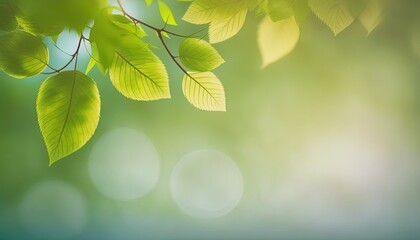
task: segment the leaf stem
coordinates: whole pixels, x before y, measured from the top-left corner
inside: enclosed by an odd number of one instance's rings
[[[187,70],[178,62],[177,57],[171,51],[166,43],[162,34],[162,31],[157,31],[159,39],[164,47],[168,54],[176,65],[180,68],[180,70],[188,76],[191,77]]]
[[[164,32],[170,35],[178,37],[185,38],[191,37],[191,36],[179,34],[171,31],[166,30],[165,28],[167,24],[165,22],[165,26],[161,28],[158,28],[149,24],[134,17],[125,11],[121,2],[121,0],[116,0],[116,1],[120,8],[123,15],[127,17],[136,24],[140,24],[144,26],[157,32]]]
[[[183,73],[192,78],[188,72],[181,64],[177,59],[179,57],[174,55],[166,43],[163,36],[163,32],[174,36],[184,38],[188,38],[192,36],[188,36],[179,34],[166,30],[165,27],[167,26],[166,22],[163,28],[158,28],[142,21],[132,16],[126,12],[122,5],[121,0],[116,0],[116,1],[120,8],[123,15],[127,17],[136,24],[140,24],[149,28],[150,29],[154,30],[157,34],[160,41],[164,47],[166,51],[171,58],[174,63],[178,66]]]
[[[64,66],[59,69],[57,69],[53,68],[47,64],[53,71],[52,72],[42,73],[45,74],[53,74],[58,73],[62,71],[66,68],[75,60],[75,70],[76,70],[79,51],[80,51],[82,41],[86,40],[87,39],[82,33],[79,39],[77,47],[75,51],[71,56],[71,58]]]

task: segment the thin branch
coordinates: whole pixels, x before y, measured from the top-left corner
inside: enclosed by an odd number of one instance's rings
[[[89,51],[85,41],[83,41],[84,45],[86,51],[90,57],[91,58],[96,62],[99,63],[101,62],[98,60],[94,57],[93,58],[93,53],[92,53]]]
[[[77,64],[77,56],[78,56],[81,45],[83,39],[85,39],[85,38],[82,33],[80,38],[75,52],[71,55],[71,59],[62,67],[59,69],[53,69],[53,72],[42,73],[45,74],[53,74],[58,73],[62,71],[72,63],[75,58],[76,58],[76,66]]]
[[[176,65],[180,68],[182,72],[186,74],[188,76],[192,78],[186,69],[178,62],[177,57],[171,51],[165,41],[163,37],[162,32],[158,32],[158,36],[161,42],[168,54]]]
[[[116,0],[116,1],[120,8],[123,15],[127,17],[136,24],[138,24],[137,23],[142,25],[159,33],[160,32],[164,32],[170,35],[183,38],[187,38],[191,37],[191,36],[179,34],[165,29],[166,25],[162,28],[158,28],[140,20],[134,17],[125,11],[125,10],[122,5],[121,0]]]
[[[61,48],[55,43],[53,42],[52,44],[59,50],[66,55],[71,56],[73,56],[69,53],[68,53]]]
[[[163,28],[159,28],[155,27],[136,18],[127,13],[123,7],[121,3],[121,0],[116,0],[124,16],[128,17],[131,20],[136,24],[138,23],[147,27],[155,31],[157,34],[160,41],[164,47],[166,51],[171,58],[174,63],[179,67],[181,71],[189,77],[192,78],[190,74],[188,72],[181,64],[177,59],[178,57],[173,54],[166,43],[163,36],[163,33],[166,33],[175,36],[184,38],[188,38],[192,36],[188,36],[182,35],[169,31],[168,32],[165,28],[167,24],[166,22]]]

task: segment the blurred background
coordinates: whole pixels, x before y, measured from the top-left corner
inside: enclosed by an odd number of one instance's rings
[[[250,14],[243,30],[235,38],[215,46],[227,62],[215,71],[227,91],[227,113],[211,113],[197,110],[183,98],[181,86],[182,73],[165,54],[152,32],[146,39],[156,45],[155,53],[162,57],[167,66],[171,82],[172,100],[152,102],[137,102],[126,99],[116,91],[107,77],[102,76],[96,68],[90,74],[96,81],[101,94],[102,107],[100,124],[93,138],[79,151],[49,167],[47,153],[37,124],[35,104],[38,89],[46,75],[19,81],[0,72],[0,239],[420,239],[420,110],[420,1],[406,0],[390,5],[381,24],[369,37],[357,21],[337,37],[313,15],[301,25],[301,41],[290,55],[263,70],[256,42],[256,30],[260,19]],[[158,26],[164,25],[157,15],[157,5],[147,8],[136,0],[126,0],[124,4],[130,13]],[[170,28],[181,33],[192,33],[204,27],[184,24],[180,19],[188,4],[167,1],[174,9],[180,26]],[[77,34],[65,32],[59,37],[58,46],[72,54],[77,46]],[[70,58],[46,41],[50,45],[51,65],[61,66]],[[84,71],[89,55],[84,48],[78,68]],[[167,42],[176,51],[180,40],[175,38]]]

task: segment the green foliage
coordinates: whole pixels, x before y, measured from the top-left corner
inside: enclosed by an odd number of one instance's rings
[[[350,8],[349,1],[337,0],[309,0],[310,6],[313,11],[325,24],[329,26],[336,36],[338,34],[350,25],[354,20],[354,18],[351,13]]]
[[[64,71],[44,81],[38,94],[37,103],[37,112],[40,128],[46,144],[50,159],[50,164],[52,164],[61,158],[66,156],[81,148],[90,138],[95,131],[99,121],[100,109],[100,102],[99,93],[95,83],[90,77],[78,71]]]
[[[107,1],[105,0],[63,0],[59,1],[53,0],[39,0],[35,1],[31,0],[20,0],[16,2],[17,13],[17,19],[19,23],[25,30],[34,34],[50,36],[58,35],[64,28],[72,28],[78,30],[79,32],[84,29],[89,22],[97,13],[100,9],[106,5]]]
[[[265,67],[272,63],[273,63],[282,58],[291,52],[295,47],[299,39],[300,35],[300,31],[298,26],[294,17],[293,16],[286,19],[280,21],[274,22],[268,17],[264,18],[259,27],[258,36],[258,43],[263,60],[262,67]]]
[[[220,66],[224,61],[217,51],[212,45],[207,42],[203,40],[192,38],[186,38],[180,45],[179,52],[179,56],[183,64],[191,70],[203,72],[210,71]]]
[[[113,85],[125,97],[136,100],[147,101],[171,98],[169,79],[164,62],[153,51],[165,52],[185,76],[178,81],[187,100],[197,108],[208,111],[226,111],[226,102],[224,89],[222,83],[212,71],[225,62],[212,44],[219,43],[236,36],[243,27],[247,17],[253,13],[262,19],[258,26],[257,39],[262,58],[262,66],[265,67],[288,55],[297,45],[300,34],[300,26],[307,17],[312,12],[337,35],[357,19],[369,34],[378,26],[382,18],[384,0],[177,0],[189,5],[182,19],[186,22],[199,25],[208,24],[208,36],[184,35],[168,30],[179,23],[170,6],[177,3],[161,0],[143,0],[146,6],[157,4],[158,13],[162,19],[162,28],[153,26],[128,14],[125,10],[121,0],[116,0],[117,6],[110,6],[106,0],[0,0],[0,56],[0,69],[14,78],[25,78],[35,76],[41,73],[54,75],[43,82],[39,93],[37,103],[38,120],[48,151],[51,164],[79,149],[87,142],[94,132],[98,123],[100,105],[99,94],[93,79],[86,75],[96,66],[104,75],[108,74]],[[49,65],[48,49],[42,40],[49,36],[55,43],[60,33],[66,30],[76,31],[80,37],[76,51],[70,55],[69,61],[59,69],[54,68]],[[79,52],[82,45],[90,45],[90,52],[91,57],[84,74],[79,71],[78,60]],[[181,38],[177,55],[165,41],[174,41],[173,38]],[[160,46],[152,47],[148,40],[154,37],[159,40]],[[146,29],[153,32],[148,39]],[[68,71],[72,63],[75,67]],[[47,67],[52,72],[44,72]]]
[[[205,24],[209,23],[209,37],[210,43],[216,43],[224,41],[236,35],[244,25],[250,3],[250,0],[194,0],[191,4],[183,18],[186,21],[195,24]]]
[[[177,24],[175,20],[174,16],[171,9],[170,8],[164,1],[160,0],[158,0],[159,11],[162,19],[166,24],[173,25],[177,25]]]
[[[9,31],[11,31],[17,29],[18,25],[18,24],[15,18],[15,9],[11,1],[12,0],[0,0],[0,30]]]
[[[273,21],[279,21],[294,16],[294,0],[268,0],[267,5],[267,11],[270,17]]]
[[[183,92],[186,97],[191,104],[200,109],[210,111],[226,111],[225,99],[225,95],[223,87],[220,81],[213,73],[209,72],[188,72],[184,77],[182,85]]]
[[[94,24],[90,33],[90,38],[91,42],[95,44],[96,47],[92,49],[94,52],[94,56],[98,56],[98,61],[101,66],[105,69],[109,68],[113,61],[115,55],[116,49],[128,43],[134,43],[140,41],[139,38],[145,35],[145,32],[139,27],[134,24],[128,19],[121,15],[110,14],[106,11],[102,11],[96,18]]]
[[[383,5],[381,0],[374,0],[368,2],[366,7],[361,13],[359,17],[359,19],[361,23],[367,31],[369,35],[377,26],[378,26],[382,19],[382,17]]]
[[[32,35],[22,31],[17,31],[15,32],[11,32],[4,35],[0,36],[0,68],[8,74],[16,78],[25,78],[37,75],[43,71],[47,65],[49,60],[48,48],[46,47],[41,38]]]
[[[121,94],[129,98],[136,100],[148,101],[153,100],[166,99],[170,98],[169,82],[167,73],[165,67],[158,57],[151,52],[145,44],[138,44],[134,45],[130,45],[117,49],[114,60],[110,68],[110,77],[113,84]]]

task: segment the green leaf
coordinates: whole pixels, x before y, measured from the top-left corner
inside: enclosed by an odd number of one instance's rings
[[[209,30],[209,37],[210,43],[216,43],[221,42],[230,38],[238,33],[244,24],[247,13],[250,6],[250,0],[196,0],[192,2],[183,18],[186,21],[195,24],[203,24],[210,23]]]
[[[289,18],[294,15],[294,0],[268,0],[267,5],[268,14],[273,21],[277,21]]]
[[[179,52],[179,56],[181,60],[184,65],[192,70],[203,72],[210,71],[220,66],[224,61],[217,51],[212,45],[205,41],[200,39],[192,38],[186,38],[180,45]]]
[[[183,17],[183,20],[195,24],[204,24],[209,23],[213,21],[217,21],[219,22],[229,18],[248,8],[249,4],[249,0],[194,0],[191,4]]]
[[[92,53],[91,54],[92,56],[88,66],[87,71],[89,70],[89,71],[92,70],[88,68],[93,67],[91,68],[95,67],[91,65],[95,65],[97,66],[99,70],[102,74],[104,77],[107,73],[107,67],[106,69],[100,61],[99,62],[100,57],[98,49],[94,41],[90,43]],[[89,72],[85,72],[87,73]]]
[[[246,8],[232,16],[231,17],[220,20],[214,20],[210,23],[209,28],[209,39],[210,43],[218,43],[226,40],[229,39],[234,36],[240,31],[244,24],[248,10]]]
[[[145,3],[148,5],[146,6],[150,6],[153,2],[153,0],[145,0]]]
[[[265,10],[263,12],[267,12],[265,11],[266,8],[267,0],[249,0],[249,9],[256,12],[258,14],[261,10]]]
[[[27,31],[37,35],[44,35],[51,36],[58,35],[65,27],[75,29],[79,32],[81,32],[95,16],[99,11],[99,10],[107,5],[107,0],[59,0],[61,1],[53,0],[20,0],[17,2],[18,6],[18,10],[17,19],[20,25]]]
[[[12,2],[12,0],[0,0],[0,30],[9,31],[17,30],[18,24],[15,18],[15,7]]]
[[[170,8],[164,1],[160,0],[158,0],[159,11],[161,16],[161,17],[166,24],[173,25],[177,25],[177,24],[175,20],[174,16],[171,9]]]
[[[86,68],[85,74],[88,74],[93,68],[96,64],[96,60],[95,59],[91,57]]]
[[[3,69],[7,74],[16,78],[24,78],[34,76],[42,72],[48,64],[49,58],[49,54],[48,49],[41,39],[25,32],[17,31],[18,32],[13,32],[0,36],[0,69]]]
[[[143,45],[139,45],[129,46],[116,50],[115,58],[110,68],[110,78],[113,84],[118,91],[125,96],[130,99],[147,101],[170,98],[169,82],[167,73],[165,67],[158,57],[151,52],[144,43]]]
[[[314,13],[328,26],[329,26],[336,36],[337,35],[350,25],[355,20],[351,13],[348,2],[344,0],[309,0],[309,5]]]
[[[65,23],[60,13],[62,8],[61,2],[53,0],[39,0],[35,1],[31,0],[18,0],[17,3],[18,9],[17,13],[16,18],[20,26],[26,31],[31,33],[35,35],[41,35],[52,36],[59,35],[63,31],[65,27]]]
[[[310,11],[308,4],[308,0],[267,0],[267,11],[270,17],[274,21],[283,20],[290,17],[295,16],[296,21],[299,25],[308,15]]]
[[[96,45],[96,49],[98,54],[98,58],[96,58],[104,69],[109,68],[114,58],[116,49],[122,46],[140,41],[139,38],[140,38],[146,35],[143,29],[137,26],[127,18],[121,15],[108,14],[108,13],[104,11],[98,15],[90,33],[90,41]]]
[[[273,22],[269,17],[265,17],[259,26],[258,35],[258,43],[262,57],[263,61],[262,66],[264,68],[270,64],[275,62],[282,58],[291,52],[295,47],[300,37],[300,33],[298,25],[293,17],[277,22]]]
[[[95,83],[90,77],[78,71],[64,71],[44,81],[38,94],[37,101],[37,114],[40,127],[48,152],[50,165],[81,148],[89,140],[96,130],[99,121],[100,111],[100,102],[99,93]]]
[[[363,11],[359,17],[359,20],[368,33],[369,34],[377,27],[382,20],[383,4],[383,0],[370,0],[367,5],[365,10]]]
[[[110,24],[114,25],[120,31],[125,31],[132,35],[134,35],[140,38],[147,36],[147,34],[142,27],[138,24],[134,24],[131,20],[126,17],[122,15],[112,14],[108,15],[107,15]]]
[[[183,92],[188,101],[194,106],[199,109],[209,111],[226,111],[226,105],[225,94],[224,89],[222,84],[219,80],[213,73],[209,72],[188,72],[184,77],[182,86]]]
[[[58,40],[60,36],[61,35],[56,35],[54,36],[50,36],[50,37],[53,42],[53,43],[57,44]]]
[[[60,12],[59,12],[64,21],[64,23],[67,27],[75,29],[81,32],[89,23],[89,22],[93,20],[100,10],[108,5],[108,0],[60,0],[61,5]]]

